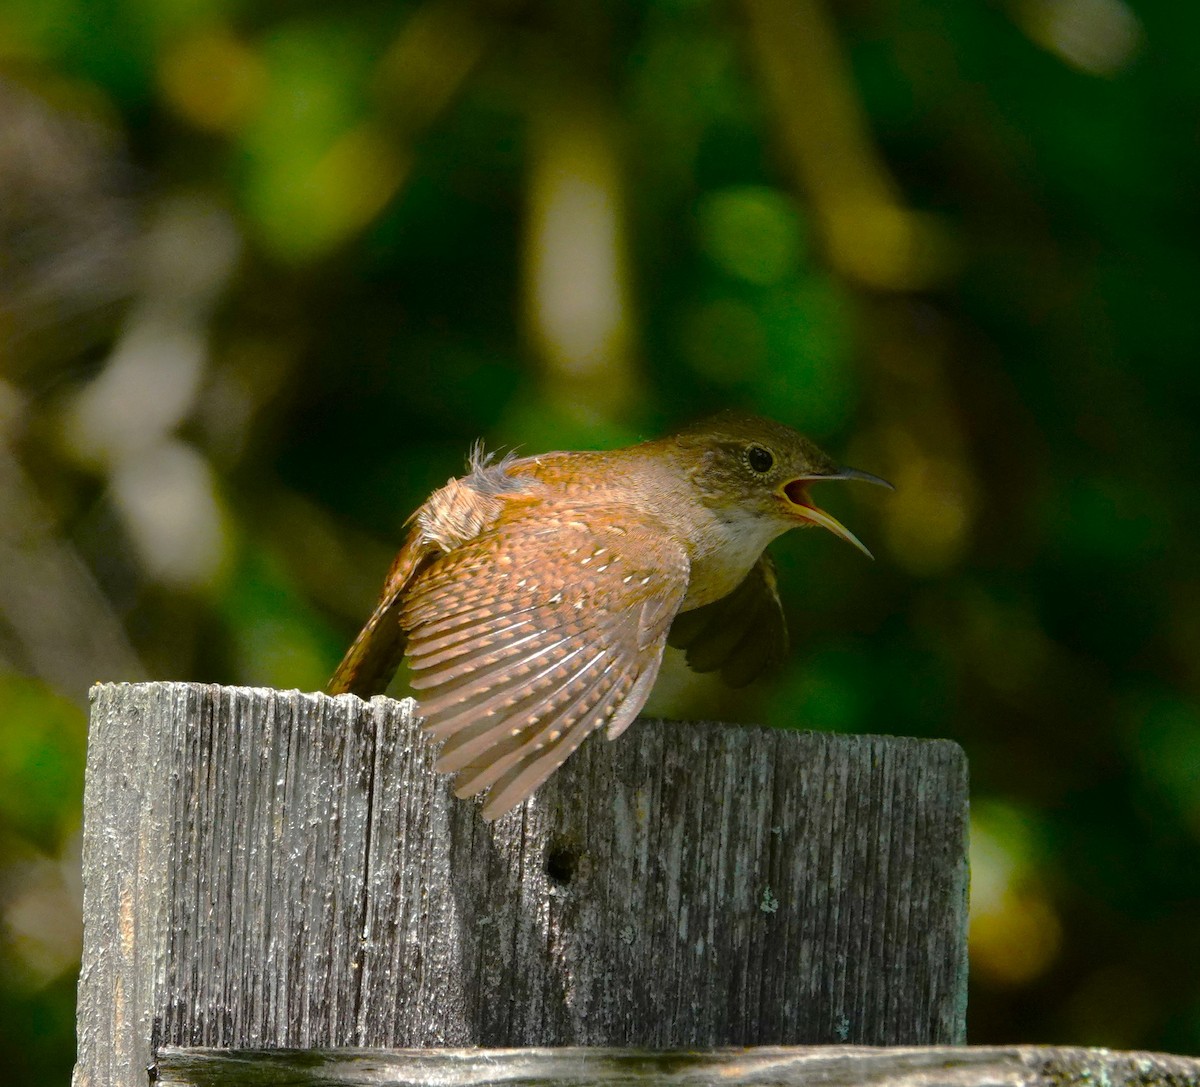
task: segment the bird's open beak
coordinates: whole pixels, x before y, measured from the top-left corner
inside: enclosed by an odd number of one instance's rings
[[[894,491],[893,485],[878,476],[853,468],[840,468],[833,473],[799,477],[788,482],[781,487],[781,494],[791,514],[805,521],[825,528],[858,549],[869,558],[873,558],[872,553],[854,534],[833,516],[816,506],[809,493],[809,487],[812,483],[833,480],[859,480],[882,486]]]

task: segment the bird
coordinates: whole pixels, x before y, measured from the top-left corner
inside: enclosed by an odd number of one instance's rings
[[[369,696],[383,692],[406,656],[424,730],[442,744],[434,769],[455,774],[454,794],[463,799],[487,793],[481,816],[492,821],[525,801],[590,735],[603,727],[613,740],[631,724],[651,693],[667,644],[683,649],[693,671],[717,671],[733,686],[744,685],[786,658],[787,630],[768,544],[790,529],[820,526],[872,557],[856,535],[811,500],[810,487],[823,481],[858,480],[891,488],[880,476],[839,465],[807,438],[782,423],[731,410],[661,438],[613,450],[495,456],[475,444],[465,473],[436,491],[413,514],[377,605],[327,684],[327,693]]]

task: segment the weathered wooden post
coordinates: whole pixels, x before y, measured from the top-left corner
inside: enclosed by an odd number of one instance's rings
[[[621,1045],[672,1047],[832,1042],[888,1044],[962,1042],[965,994],[966,768],[960,748],[947,742],[792,733],[738,727],[641,722],[618,743],[590,742],[523,810],[486,825],[473,804],[455,800],[432,767],[433,748],[412,722],[409,703],[185,684],[107,685],[94,689],[86,806],[86,957],[80,989],[80,1055],[76,1084],[138,1082],[157,1045],[231,1047]]]
[[[1039,1065],[1028,1051],[907,1050],[864,1051],[838,1043],[900,1046],[964,1042],[967,780],[963,752],[950,742],[792,733],[708,724],[639,723],[617,743],[588,742],[527,807],[488,825],[432,771],[433,748],[413,723],[409,703],[178,683],[95,687],[85,807],[85,950],[79,990],[77,1087],[163,1083],[626,1083],[648,1071],[659,1082],[864,1082],[936,1068],[975,1069],[953,1083]],[[816,1044],[831,1047],[654,1057],[630,1050]],[[489,1051],[480,1047],[581,1046],[622,1048]]]

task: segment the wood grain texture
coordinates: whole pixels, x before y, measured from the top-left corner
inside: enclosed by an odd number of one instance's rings
[[[1200,1061],[1166,1054],[1046,1046],[887,1048],[849,1047],[769,1047],[701,1053],[569,1048],[553,1050],[329,1051],[220,1052],[188,1050],[165,1050],[159,1060],[159,1087],[250,1087],[284,1084],[306,1087],[373,1084],[382,1087],[470,1087],[519,1084],[523,1087],[706,1087],[717,1082],[728,1087],[898,1087],[1061,1087],[1102,1083],[1108,1087],[1200,1087]]]
[[[431,769],[437,751],[411,719],[410,703],[189,684],[144,684],[95,687],[85,809],[85,951],[80,984],[78,1085],[140,1083],[157,1045],[216,1047],[622,1045],[669,1047],[810,1043],[931,1044],[964,1040],[967,769],[960,749],[947,742],[798,733],[708,724],[639,722],[616,744],[593,739],[523,808],[489,825]]]

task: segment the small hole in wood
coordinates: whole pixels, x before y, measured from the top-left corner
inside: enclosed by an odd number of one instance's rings
[[[551,847],[546,855],[545,871],[550,880],[554,883],[561,886],[568,886],[574,877],[579,863],[580,855],[578,850],[566,842],[556,842]]]

